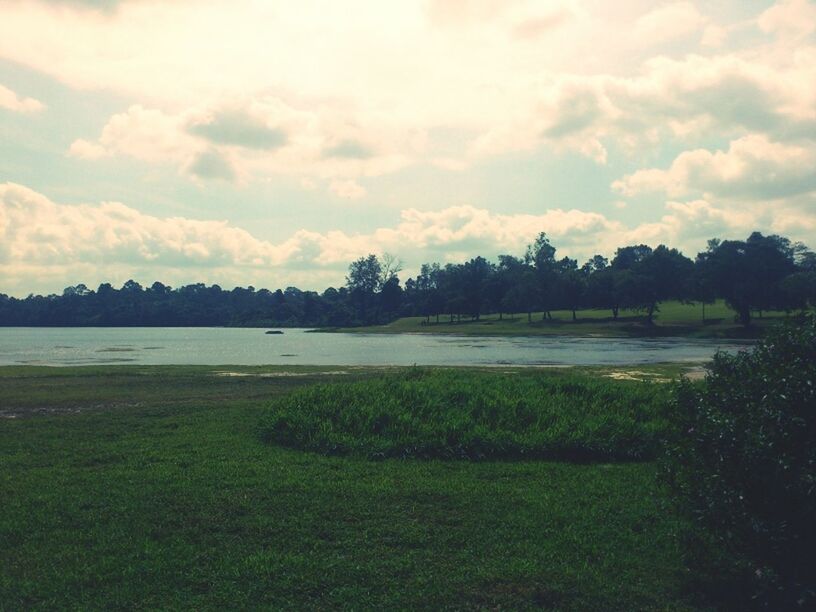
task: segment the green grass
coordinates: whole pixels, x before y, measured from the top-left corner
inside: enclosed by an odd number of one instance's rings
[[[582,310],[577,312],[578,320],[572,321],[572,311],[552,311],[552,320],[543,320],[543,313],[533,313],[532,322],[528,322],[526,313],[522,314],[504,315],[501,320],[494,314],[481,316],[478,322],[467,317],[451,323],[449,315],[440,315],[438,324],[434,316],[427,325],[423,317],[405,317],[386,325],[354,328],[331,328],[317,331],[336,331],[366,333],[430,333],[480,335],[557,335],[622,337],[679,336],[705,338],[756,338],[769,326],[786,317],[786,313],[780,312],[763,313],[763,318],[754,318],[751,328],[745,329],[734,320],[735,313],[720,300],[705,306],[705,322],[702,320],[702,304],[686,304],[675,301],[661,303],[652,325],[647,325],[643,312],[621,310],[618,319],[614,320],[609,310]]]
[[[495,462],[391,460],[379,461],[318,455],[264,444],[256,434],[264,404],[325,376],[319,368],[217,368],[116,366],[72,369],[0,368],[0,411],[17,417],[0,419],[0,609],[329,609],[450,609],[677,610],[694,608],[680,590],[683,573],[678,536],[683,524],[666,508],[652,462],[575,464],[540,461]],[[366,380],[380,371],[357,370],[334,378]],[[536,373],[545,378],[571,377],[559,370]],[[215,376],[224,370],[257,375],[239,377]],[[281,376],[287,370],[302,376]]]
[[[266,441],[330,455],[355,455],[369,458],[408,457],[482,460],[500,458],[588,460],[639,460],[656,457],[667,424],[661,410],[668,398],[667,385],[593,378],[581,375],[543,376],[534,370],[515,375],[415,368],[402,373],[353,383],[338,382],[305,387],[271,403],[264,416],[261,434]]]

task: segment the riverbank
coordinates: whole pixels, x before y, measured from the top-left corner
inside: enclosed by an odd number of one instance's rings
[[[313,331],[322,332],[397,334],[410,333],[491,336],[547,336],[636,338],[661,337],[677,337],[707,339],[755,339],[761,337],[765,330],[788,316],[785,312],[771,311],[754,318],[750,327],[746,328],[735,321],[735,313],[721,299],[713,304],[686,304],[675,301],[662,303],[651,325],[641,311],[621,310],[615,319],[609,310],[580,310],[576,312],[577,319],[573,320],[572,311],[551,311],[551,319],[545,319],[542,312],[532,313],[529,321],[527,314],[501,315],[493,314],[480,316],[478,320],[467,317],[451,317],[447,314],[436,317],[405,317],[385,325],[344,328],[322,328]]]
[[[183,367],[114,366],[71,368],[0,368],[0,406],[17,410],[15,418],[0,419],[0,497],[0,599],[12,608],[59,607],[302,608],[555,608],[568,610],[693,609],[680,587],[683,572],[678,537],[683,524],[666,509],[652,462],[575,463],[542,461],[369,460],[351,457],[329,457],[264,443],[258,434],[262,408],[277,398],[318,381],[364,380],[382,375],[382,369],[357,368]],[[633,375],[642,379],[669,378],[688,366],[673,365],[630,368],[504,369],[508,376],[548,377]]]

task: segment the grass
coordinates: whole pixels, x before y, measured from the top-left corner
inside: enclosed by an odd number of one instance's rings
[[[369,458],[410,457],[482,460],[500,458],[554,459],[579,461],[594,460],[632,460],[656,457],[667,424],[660,411],[668,398],[666,385],[611,381],[579,375],[545,376],[532,370],[512,376],[502,373],[483,373],[415,368],[402,373],[351,383],[338,382],[305,387],[273,402],[263,418],[262,437],[269,442],[330,455],[355,455]]]
[[[682,567],[678,534],[684,525],[664,506],[662,490],[655,484],[655,466],[648,462],[572,464],[541,461],[495,462],[388,460],[376,462],[350,457],[330,457],[264,444],[256,435],[263,404],[328,376],[319,368],[222,368],[117,366],[80,368],[0,368],[0,411],[17,417],[0,421],[0,609],[106,609],[115,608],[210,609],[235,608],[312,609],[439,609],[686,610],[694,607],[681,590]],[[382,372],[359,369],[333,378],[366,381]],[[556,379],[575,375],[556,370],[525,375]],[[219,376],[223,370],[251,376]],[[474,380],[494,374],[473,371]]]
[[[365,333],[429,333],[479,335],[557,335],[623,337],[679,336],[702,338],[757,338],[767,327],[788,316],[783,312],[763,313],[763,318],[754,318],[751,328],[745,329],[734,320],[735,313],[721,300],[705,306],[705,322],[702,320],[702,304],[687,304],[675,301],[661,303],[652,325],[646,324],[644,313],[621,309],[617,320],[613,319],[610,310],[581,310],[577,312],[578,320],[572,321],[572,311],[552,311],[552,320],[544,320],[543,313],[533,313],[532,322],[528,322],[526,314],[504,315],[501,319],[495,314],[481,316],[478,321],[463,317],[461,321],[450,322],[449,315],[440,315],[438,324],[433,316],[427,325],[423,317],[404,317],[386,325],[354,328],[335,328],[319,330]]]

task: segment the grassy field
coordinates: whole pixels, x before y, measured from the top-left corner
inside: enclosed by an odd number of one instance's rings
[[[423,317],[405,317],[386,325],[354,328],[319,330],[370,333],[437,333],[477,335],[560,335],[626,337],[661,336],[683,336],[705,338],[754,338],[760,336],[763,330],[786,316],[784,312],[768,312],[753,320],[751,328],[746,329],[734,321],[735,313],[721,300],[705,306],[705,323],[701,304],[686,304],[675,301],[662,303],[652,325],[646,325],[644,313],[625,310],[620,311],[618,319],[614,320],[609,310],[582,310],[577,313],[578,321],[572,321],[572,311],[552,311],[552,320],[543,320],[543,313],[533,313],[532,322],[528,322],[527,314],[504,315],[500,321],[499,315],[483,315],[478,322],[464,317],[460,321],[451,323],[448,315],[440,315],[438,324],[433,316],[427,325]]]
[[[652,463],[561,463],[542,461],[369,460],[350,457],[329,457],[264,443],[257,433],[265,405],[311,383],[328,380],[364,383],[383,372],[365,369],[307,368],[112,367],[0,369],[0,555],[0,609],[203,609],[228,608],[325,609],[439,609],[694,610],[680,587],[684,573],[677,536],[683,525],[665,508]],[[507,376],[542,377],[552,381],[576,376],[576,372],[507,369]],[[675,374],[679,366],[638,368],[645,379]],[[474,378],[499,375],[496,371],[459,374]],[[593,377],[615,371],[595,368],[582,370]]]

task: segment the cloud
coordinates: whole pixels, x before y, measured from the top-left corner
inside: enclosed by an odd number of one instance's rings
[[[40,101],[30,97],[21,97],[10,89],[0,84],[0,107],[14,112],[27,113],[33,113],[42,111],[46,106]]]
[[[126,155],[142,161],[157,163],[175,162],[185,164],[200,152],[206,150],[207,145],[187,133],[183,128],[184,117],[170,115],[156,109],[149,109],[139,105],[132,105],[127,111],[113,115],[104,127],[101,134],[96,142],[80,139],[73,142],[69,150],[69,154],[93,159],[108,155]]]
[[[494,20],[512,8],[513,0],[427,0],[426,9],[429,19],[437,25],[450,26],[462,26]]]
[[[813,144],[803,145],[786,144],[770,141],[766,136],[753,134],[731,142],[727,151],[711,151],[700,149],[681,153],[666,170],[656,169],[643,169],[614,182],[611,188],[627,197],[652,192],[663,192],[672,197],[680,197],[691,194],[709,194],[715,197],[735,199],[763,200],[785,198],[816,191],[816,148]]]
[[[328,158],[366,159],[371,157],[375,154],[372,149],[361,142],[351,139],[347,139],[339,142],[328,147],[324,152],[324,156]]]
[[[713,24],[711,24],[705,27],[701,40],[702,47],[715,48],[723,46],[728,36],[728,30],[724,27]]]
[[[110,11],[115,9],[126,0],[39,0],[47,4],[78,7],[79,8],[103,11]]]
[[[592,75],[551,77],[538,87],[534,105],[494,124],[489,130],[478,135],[468,151],[473,160],[513,151],[534,151],[543,146],[562,151],[575,151],[602,164],[606,162],[609,144],[633,158],[655,149],[663,142],[671,144],[711,138],[731,139],[744,132],[760,133],[782,142],[816,137],[816,89],[810,84],[816,81],[816,50],[805,47],[797,51],[797,60],[775,65],[760,58],[744,59],[731,53],[711,56],[688,55],[680,60],[662,56],[646,61],[635,76]]]
[[[286,144],[288,139],[285,131],[277,127],[270,127],[264,118],[251,115],[243,109],[228,109],[214,114],[202,121],[191,124],[187,129],[190,133],[204,138],[215,144],[232,145],[253,149],[268,150],[276,149]]]
[[[349,262],[368,253],[396,253],[406,261],[406,274],[414,274],[421,263],[458,261],[478,255],[494,258],[500,253],[521,254],[542,230],[547,233],[560,254],[583,260],[596,253],[611,255],[617,247],[632,243],[671,244],[691,255],[704,248],[708,237],[745,237],[753,230],[781,232],[797,240],[808,240],[816,226],[816,206],[812,196],[798,208],[777,201],[719,205],[705,199],[667,202],[664,214],[658,221],[631,226],[598,213],[573,209],[552,208],[537,214],[499,214],[465,204],[427,212],[413,208],[403,210],[396,224],[362,233],[298,230],[276,244],[225,221],[147,215],[117,201],[97,204],[59,204],[24,186],[8,183],[0,185],[0,275],[5,281],[0,291],[24,294],[29,291],[54,291],[69,283],[122,282],[132,277],[147,283],[157,279],[170,283],[213,282],[275,287],[291,284],[315,290],[342,283]]]
[[[634,25],[633,37],[642,44],[647,45],[669,42],[676,39],[685,37],[697,32],[703,27],[705,20],[692,2],[675,2],[661,6],[638,18]]]
[[[808,0],[783,0],[770,7],[759,16],[757,23],[763,31],[776,33],[782,36],[804,37],[816,31],[816,6]]]
[[[70,145],[68,153],[71,156],[83,159],[92,160],[101,159],[109,154],[105,147],[97,143],[95,143],[82,139],[77,139]]]
[[[207,150],[196,155],[187,168],[187,172],[196,177],[203,179],[219,179],[229,181],[235,180],[237,176],[234,166],[226,156],[215,150]]]
[[[740,23],[715,23],[691,2],[625,4],[611,8],[595,2],[590,11],[578,0],[517,1],[451,0],[416,3],[363,2],[355,12],[338,4],[304,3],[298,7],[220,0],[204,3],[178,2],[124,2],[115,11],[99,14],[19,1],[6,6],[0,29],[0,57],[49,74],[74,88],[111,91],[175,121],[176,140],[194,139],[174,161],[182,171],[207,145],[247,149],[232,158],[248,178],[280,173],[334,179],[386,174],[409,165],[446,160],[444,167],[471,167],[488,157],[547,149],[562,153],[577,152],[604,164],[614,152],[639,158],[667,142],[708,138],[733,139],[739,130],[762,132],[780,140],[816,134],[816,49],[804,38],[792,46],[774,33],[810,22],[811,3],[793,1],[780,4],[756,18],[760,42],[729,34]],[[428,135],[439,128],[470,135],[454,152]],[[645,43],[669,41],[656,59]],[[212,44],[228,36],[229,45]],[[152,155],[163,165],[167,155]],[[132,124],[134,132],[148,126]],[[71,37],[54,35],[69,30]]]
[[[336,196],[342,199],[353,200],[357,200],[363,198],[367,194],[367,190],[354,180],[333,180],[329,187],[330,191]]]
[[[597,244],[599,237],[624,230],[624,226],[597,213],[574,210],[550,209],[539,215],[519,214],[503,215],[467,205],[455,206],[436,211],[403,210],[396,226],[378,228],[369,233],[351,234],[336,230],[320,233],[302,229],[276,245],[224,221],[198,220],[178,217],[162,218],[144,214],[122,203],[110,202],[73,205],[59,204],[24,186],[7,183],[0,186],[0,236],[4,250],[0,252],[0,265],[50,266],[68,263],[104,263],[108,265],[149,265],[160,269],[172,267],[253,268],[264,274],[266,268],[315,269],[328,266],[343,271],[350,261],[369,252],[421,253],[424,258],[445,259],[450,252],[466,252],[472,255],[508,252],[521,253],[540,231],[545,231],[564,248],[592,250]]]
[[[336,180],[378,175],[395,171],[411,163],[422,149],[424,141],[423,135],[410,130],[397,133],[387,126],[381,126],[371,119],[369,131],[348,123],[331,112],[317,113],[296,108],[275,97],[249,98],[226,107],[195,106],[173,113],[136,105],[110,118],[96,141],[77,139],[68,150],[70,155],[87,159],[98,159],[105,156],[121,155],[156,164],[174,164],[180,174],[194,178],[255,179],[277,174],[307,178]]]
[[[543,15],[530,17],[519,22],[512,28],[512,34],[515,39],[526,40],[536,39],[543,35],[548,33],[564,24],[570,19],[574,17],[575,13],[567,7],[561,6]]]
[[[644,241],[651,244],[661,243],[685,248],[687,255],[691,256],[704,245],[708,239],[716,237],[744,238],[757,228],[768,227],[767,207],[758,207],[754,210],[744,207],[726,207],[716,206],[705,200],[695,200],[687,202],[668,202],[665,207],[667,214],[663,215],[659,221],[644,223],[627,233],[628,242]],[[690,245],[695,248],[689,250]]]

